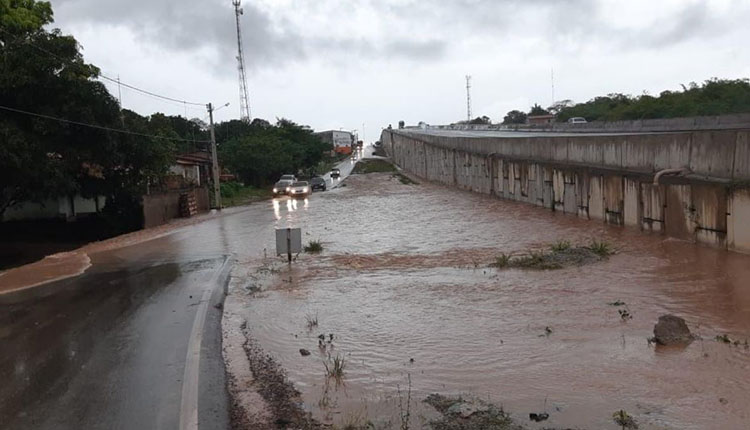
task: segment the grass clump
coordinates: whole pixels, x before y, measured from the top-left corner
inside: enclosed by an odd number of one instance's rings
[[[567,250],[571,248],[571,242],[566,240],[561,240],[551,245],[550,246],[550,250],[554,252],[566,251]]]
[[[340,383],[344,375],[345,366],[346,366],[345,358],[339,355],[332,358],[329,354],[327,361],[324,362],[327,377],[335,379],[337,383]]]
[[[588,247],[591,251],[602,258],[607,257],[614,254],[614,249],[610,243],[602,241],[598,241],[594,239]]]
[[[579,266],[596,262],[606,258],[614,253],[612,246],[607,243],[594,241],[590,246],[574,246],[568,241],[562,240],[548,246],[549,251],[530,251],[525,254],[513,256],[505,253],[500,254],[490,266],[497,268],[514,268],[544,270],[553,270],[571,266]]]
[[[503,253],[501,253],[501,255],[497,257],[495,263],[491,265],[491,266],[499,268],[504,268],[509,266],[511,260],[511,256],[507,254]]]
[[[308,253],[316,254],[322,252],[323,250],[323,246],[321,241],[317,241],[313,240],[308,243],[308,244],[304,246],[304,251]]]
[[[318,317],[317,312],[314,316],[308,313],[305,317],[306,321],[306,325],[308,329],[308,330],[312,330],[313,328],[318,326]]]
[[[397,171],[396,167],[388,161],[380,159],[365,159],[357,162],[357,163],[352,171],[353,174],[382,173],[389,173]]]
[[[631,430],[638,429],[638,425],[633,417],[623,410],[619,410],[613,414],[613,418],[614,422],[622,428],[622,430]]]

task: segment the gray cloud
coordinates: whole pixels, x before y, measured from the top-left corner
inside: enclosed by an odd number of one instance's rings
[[[57,20],[68,23],[103,24],[128,28],[145,41],[165,48],[181,51],[191,51],[208,47],[221,58],[234,57],[236,48],[235,42],[236,38],[234,12],[230,2],[214,0],[157,1],[147,0],[111,1],[87,0],[55,0],[53,5]],[[250,67],[281,64],[292,58],[299,58],[305,55],[301,36],[295,32],[279,30],[265,13],[250,3],[243,7],[243,40],[247,54],[247,62]]]
[[[273,14],[246,0],[242,19],[247,63],[250,68],[270,68],[313,57],[336,63],[351,61],[352,57],[379,59],[401,59],[409,61],[434,61],[445,57],[470,37],[492,46],[503,47],[519,39],[538,40],[540,50],[557,54],[576,52],[592,44],[621,49],[659,49],[699,37],[716,37],[729,29],[721,23],[726,17],[712,15],[706,0],[688,3],[661,24],[644,29],[638,27],[616,28],[602,19],[600,5],[594,0],[435,0],[431,1],[373,0],[354,2],[347,0],[331,0],[327,2],[299,2],[290,15],[322,18],[324,22],[309,26],[283,18],[284,14]],[[145,42],[171,50],[192,51],[203,49],[215,53],[217,62],[223,64],[234,59],[235,51],[234,13],[230,0],[184,0],[179,2],[146,0],[53,0],[54,11],[61,22],[119,26],[129,29]],[[367,25],[379,31],[369,32],[353,23],[361,10],[369,11],[374,18]],[[351,31],[330,31],[342,27]]]

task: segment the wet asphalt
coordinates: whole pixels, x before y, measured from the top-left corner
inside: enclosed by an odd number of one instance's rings
[[[179,428],[182,385],[188,343],[198,303],[206,287],[218,292],[210,297],[214,305],[223,301],[223,285],[209,282],[216,271],[222,267],[224,257],[185,263],[165,263],[137,268],[109,270],[95,268],[80,276],[19,293],[0,296],[0,325],[2,331],[0,365],[0,427],[10,429],[55,429],[68,428],[113,429]],[[221,349],[220,310],[210,305],[202,344],[206,353],[201,363],[200,407],[206,419],[200,428],[228,428],[227,402]]]
[[[229,404],[221,346],[222,342],[221,324],[222,306],[232,260],[225,223],[219,217],[217,240],[209,244],[198,234],[191,233],[189,228],[175,235],[114,251],[106,258],[92,256],[93,266],[82,275],[14,293],[0,295],[0,429],[225,429],[230,427]],[[347,160],[340,164],[342,179],[350,173],[354,162]],[[268,229],[268,221],[258,220],[253,229]],[[330,190],[341,183],[325,175]],[[189,419],[197,407],[197,426]],[[205,316],[205,322],[200,318],[201,307]]]

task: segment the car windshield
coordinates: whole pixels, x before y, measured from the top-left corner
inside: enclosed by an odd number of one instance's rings
[[[292,175],[284,175],[279,179],[282,180],[294,180],[294,176]]]
[[[316,177],[311,180],[312,183],[320,183],[324,182],[324,179],[320,177]]]
[[[341,171],[337,168],[335,168],[331,170],[333,171],[331,172],[337,172]]]
[[[300,181],[301,182],[296,182],[292,185],[295,187],[303,187],[308,185],[308,182]]]

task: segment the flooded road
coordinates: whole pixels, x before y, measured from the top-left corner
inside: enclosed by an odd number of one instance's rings
[[[83,275],[4,297],[0,307],[6,316],[0,329],[0,377],[15,382],[4,387],[0,416],[11,428],[48,427],[74,423],[89,428],[172,426],[176,421],[187,340],[199,297],[224,255],[233,255],[235,263],[224,313],[247,322],[247,332],[286,369],[290,381],[301,391],[305,407],[322,421],[340,424],[360,418],[399,427],[399,389],[405,397],[411,377],[412,428],[420,428],[435,413],[420,401],[430,393],[474,395],[502,406],[527,427],[617,428],[611,414],[621,408],[636,417],[642,428],[742,429],[750,417],[750,350],[714,341],[717,334],[744,341],[750,337],[750,257],[716,250],[547,211],[540,208],[428,184],[406,185],[390,174],[353,175],[337,188],[300,200],[278,199],[223,211],[197,224],[185,225],[124,246],[115,243],[90,249],[90,267]],[[487,267],[498,255],[544,248],[560,239],[585,245],[592,239],[609,241],[619,252],[596,264],[551,271],[496,270]],[[658,317],[668,312],[682,317],[701,338],[684,348],[653,347],[646,342]],[[274,253],[274,227],[302,227],[304,241],[321,240],[325,249],[321,255],[300,254],[290,270]],[[324,361],[329,354],[346,358],[343,386],[326,379]],[[634,318],[623,321],[611,302],[623,300]],[[528,421],[529,412],[549,412],[549,420],[539,425]],[[335,336],[324,352],[317,347],[319,334]],[[307,316],[317,316],[318,325],[308,330]],[[43,365],[33,358],[48,348]],[[260,267],[273,274],[265,284]],[[203,377],[204,385],[220,376]],[[300,347],[313,352],[301,357]],[[216,307],[208,316],[222,314]]]
[[[291,209],[271,204],[277,226],[302,226],[304,240],[320,239],[326,248],[321,256],[301,255],[292,273],[281,271],[280,282],[260,293],[248,294],[238,287],[230,298],[239,301],[250,332],[287,370],[289,378],[302,392],[306,407],[324,422],[344,423],[359,417],[399,424],[398,389],[406,390],[410,375],[412,398],[420,400],[430,393],[474,395],[504,406],[519,422],[534,428],[527,414],[546,410],[551,416],[543,425],[614,429],[612,414],[622,408],[635,417],[643,428],[745,428],[750,415],[750,350],[718,342],[713,337],[724,333],[743,342],[750,337],[750,258],[545,211],[535,207],[426,184],[405,186],[388,173],[351,176],[347,188],[314,196],[315,200]],[[616,246],[617,254],[597,264],[551,271],[496,270],[486,267],[501,253],[515,253],[544,248],[559,239],[587,245],[593,239],[606,241]],[[653,347],[647,341],[660,314],[671,313],[685,318],[693,332],[703,337],[685,348]],[[326,384],[324,361],[329,354],[346,357],[344,386]],[[411,424],[418,429],[430,416],[430,408],[417,401]],[[333,348],[318,349],[318,334],[334,334]],[[608,303],[623,301],[634,318],[622,321],[617,308]],[[319,326],[307,329],[307,316],[317,316]],[[299,348],[312,350],[312,357],[300,356]],[[251,275],[251,258],[245,262]]]

